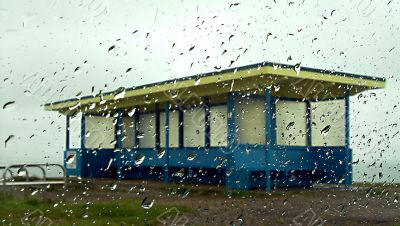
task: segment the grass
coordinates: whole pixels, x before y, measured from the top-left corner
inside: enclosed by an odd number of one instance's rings
[[[38,216],[42,215],[53,222],[53,225],[93,225],[94,221],[98,225],[159,225],[160,223],[156,218],[175,206],[181,213],[192,212],[188,207],[164,205],[159,205],[155,202],[154,206],[148,210],[141,207],[141,201],[136,200],[101,201],[94,203],[75,203],[55,202],[51,200],[40,200],[35,198],[17,199],[10,198],[5,202],[0,202],[0,219],[3,225],[21,225],[21,220],[24,220],[24,216],[30,216],[26,219],[32,223],[29,225],[37,225],[31,222],[37,222]],[[176,214],[174,211],[162,216],[162,219],[167,219],[169,214]],[[41,218],[42,222],[46,218]]]

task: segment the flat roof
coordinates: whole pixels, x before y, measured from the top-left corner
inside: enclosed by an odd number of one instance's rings
[[[351,95],[367,90],[381,88],[385,88],[385,79],[378,77],[326,70],[271,62],[263,62],[234,68],[195,75],[159,82],[127,88],[120,88],[114,91],[54,102],[45,104],[45,110],[57,111],[67,114],[73,111],[101,111],[106,109],[125,108],[147,104],[165,102],[177,95],[182,96],[186,96],[195,94],[199,96],[211,96],[231,92],[247,92],[261,88],[272,87],[271,92],[273,96],[278,96],[294,98],[326,99],[339,98],[344,96],[347,92]]]

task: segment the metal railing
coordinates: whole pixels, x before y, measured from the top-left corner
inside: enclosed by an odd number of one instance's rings
[[[40,185],[65,184],[67,179],[66,172],[65,168],[59,164],[14,164],[6,167],[4,166],[0,166],[0,170],[4,170],[2,177],[2,183],[3,187],[10,186],[17,186]],[[51,166],[55,166],[61,169],[63,173],[63,177],[56,177],[56,180],[51,180],[49,181],[44,167],[48,167]],[[28,168],[39,168],[42,173],[42,177],[38,180],[30,180]],[[12,170],[17,168],[19,172],[24,171],[22,175],[16,175],[18,176],[25,177],[25,181],[16,181]],[[11,177],[10,179],[7,179],[7,173],[9,173]]]

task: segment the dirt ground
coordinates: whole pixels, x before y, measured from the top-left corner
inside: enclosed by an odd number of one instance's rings
[[[269,195],[263,190],[239,191],[228,190],[222,186],[215,185],[193,184],[175,182],[168,184],[158,181],[127,180],[119,182],[111,180],[91,180],[87,181],[71,180],[65,188],[55,188],[40,192],[39,196],[51,200],[64,199],[65,201],[92,202],[112,200],[142,200],[147,197],[154,200],[154,205],[166,204],[177,207],[167,211],[176,212],[174,216],[162,220],[165,225],[289,225],[400,225],[399,185],[355,185],[351,189],[335,186],[321,186],[305,189],[298,188],[276,189]],[[30,188],[13,192],[16,196],[32,192]],[[179,211],[182,206],[188,207],[192,211]]]

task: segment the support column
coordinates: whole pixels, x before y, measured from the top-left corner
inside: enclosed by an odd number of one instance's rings
[[[234,157],[233,148],[237,146],[236,141],[235,117],[234,106],[234,93],[228,93],[227,102],[227,120],[228,132],[227,136],[228,142],[226,153],[227,152],[227,158],[225,181],[227,187],[231,188],[235,188],[236,186],[236,180],[235,178],[236,170]]]
[[[66,141],[65,149],[68,150],[70,149],[70,117],[68,114],[66,117],[66,139],[65,143]]]
[[[68,115],[66,115],[66,124],[65,145],[64,158],[63,165],[66,170],[67,176],[71,175],[67,165],[67,160],[70,147],[70,116]],[[79,161],[76,159],[80,158],[76,155],[78,155],[78,153],[75,153],[75,161]]]
[[[266,126],[265,124],[266,132],[266,155],[265,164],[266,184],[266,191],[270,193],[271,191],[271,165],[270,165],[272,154],[273,140],[272,121],[272,106],[270,89],[267,88],[265,91],[265,97],[266,113],[265,118],[266,116]]]
[[[353,179],[352,174],[353,169],[352,168],[352,151],[350,147],[350,96],[349,91],[346,92],[345,101],[345,148],[347,160],[346,171],[345,185],[347,186],[351,186],[352,184]]]
[[[236,163],[236,158],[241,158],[243,154],[243,150],[240,148],[237,137],[236,132],[236,127],[235,116],[236,118],[235,109],[235,97],[238,93],[228,93],[227,107],[228,117],[228,142],[227,149],[225,153],[226,155],[227,161],[225,169],[226,169],[225,182],[227,187],[234,189],[248,190],[250,187],[250,173],[251,173],[248,169],[244,168],[239,168]]]
[[[135,141],[134,141],[136,149],[137,148],[139,148],[139,141],[140,143],[139,136],[139,132],[140,134],[139,127],[139,116],[140,112],[139,109],[136,109],[134,116],[135,118],[135,123],[134,127],[135,131]]]
[[[170,117],[169,119],[170,114],[169,110],[170,106],[169,102],[166,102],[165,107],[165,137],[165,147],[166,163],[164,167],[164,183],[168,183],[169,181],[169,170],[170,152],[170,143],[169,139],[170,123]]]
[[[155,117],[156,115],[155,122],[155,126],[156,130],[155,135],[156,135],[155,140],[156,143],[155,144],[156,149],[159,150],[160,148],[160,107],[159,103],[156,103],[155,106]]]
[[[306,142],[307,146],[311,147],[312,145],[312,128],[311,111],[311,102],[310,100],[306,100],[306,115],[307,131],[306,136],[307,134],[307,138]]]
[[[81,142],[80,147],[81,152],[80,161],[80,169],[79,171],[80,177],[85,178],[87,177],[87,151],[85,147],[86,126],[85,113],[82,113],[81,122]]]
[[[179,108],[179,148],[182,149],[184,148],[184,123],[183,125],[184,121],[184,115],[183,108],[181,105]]]
[[[122,109],[117,109],[117,114],[115,130],[115,134],[116,144],[115,148],[119,150],[115,153],[115,154],[117,170],[117,176],[118,180],[121,180],[122,178],[122,154],[122,150],[123,146],[122,141],[123,119],[122,116],[123,112]]]

